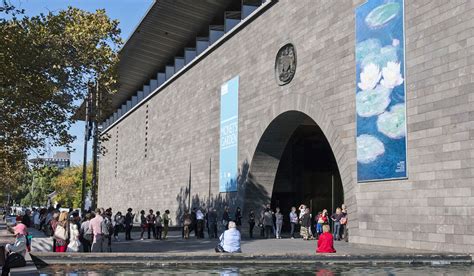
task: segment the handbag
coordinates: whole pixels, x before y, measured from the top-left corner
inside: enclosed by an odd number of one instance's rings
[[[58,224],[56,227],[56,230],[54,232],[54,238],[58,239],[65,240],[67,239],[67,235],[66,230],[62,225]]]
[[[13,268],[22,267],[26,266],[26,262],[24,257],[21,254],[17,253],[11,253],[7,258],[5,262],[5,267]]]
[[[343,225],[347,224],[347,218],[346,217],[342,217],[340,220],[340,224]]]
[[[184,225],[187,226],[191,225],[192,223],[191,219],[187,218],[184,220]]]

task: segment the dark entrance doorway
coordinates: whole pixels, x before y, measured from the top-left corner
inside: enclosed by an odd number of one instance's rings
[[[283,230],[289,231],[289,222],[288,213],[292,206],[298,208],[300,204],[304,204],[310,207],[313,217],[320,211],[327,209],[329,213],[334,212],[336,207],[340,207],[344,200],[342,185],[338,168],[336,161],[329,144],[320,128],[315,124],[299,125],[291,136],[282,154],[275,179],[271,200],[271,204],[272,208],[280,207],[284,216],[284,225]]]
[[[259,218],[264,205],[270,203],[273,210],[279,206],[284,216],[284,222],[283,231],[289,231],[290,225],[288,215],[292,206],[299,207],[300,203],[310,207],[314,218],[318,211],[325,209],[330,213],[344,202],[344,193],[337,163],[330,145],[321,129],[311,117],[299,111],[287,111],[276,117],[267,127],[261,137],[253,156],[245,190],[244,217],[247,217],[250,210],[254,210]]]

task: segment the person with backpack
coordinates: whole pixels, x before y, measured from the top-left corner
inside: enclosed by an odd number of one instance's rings
[[[91,213],[87,213],[83,222],[81,223],[80,232],[82,246],[85,253],[91,252],[91,247],[93,240],[93,235],[92,230],[90,226],[90,220],[92,219],[92,215]]]
[[[132,213],[133,209],[132,208],[128,208],[127,213],[125,217],[124,223],[125,225],[125,240],[132,240],[131,235],[131,231],[133,227],[133,221],[135,216],[136,215]]]
[[[112,236],[114,232],[114,229],[112,221],[112,211],[109,207],[103,214],[103,219],[101,224],[103,239],[103,252],[112,252],[111,245]]]

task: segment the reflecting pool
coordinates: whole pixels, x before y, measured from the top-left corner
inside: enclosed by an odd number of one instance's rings
[[[237,265],[185,265],[171,266],[119,265],[85,265],[58,265],[50,266],[40,269],[40,275],[127,275],[220,275],[224,276],[251,275],[311,275],[322,276],[345,275],[455,275],[474,275],[474,266],[458,264],[442,265],[384,265],[358,265],[342,264],[320,265],[265,265],[257,264]]]

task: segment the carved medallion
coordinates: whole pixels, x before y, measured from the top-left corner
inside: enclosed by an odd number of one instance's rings
[[[290,43],[285,45],[278,51],[275,62],[275,73],[276,79],[279,85],[284,85],[290,83],[293,78],[295,74],[296,70],[296,51],[293,45]]]

